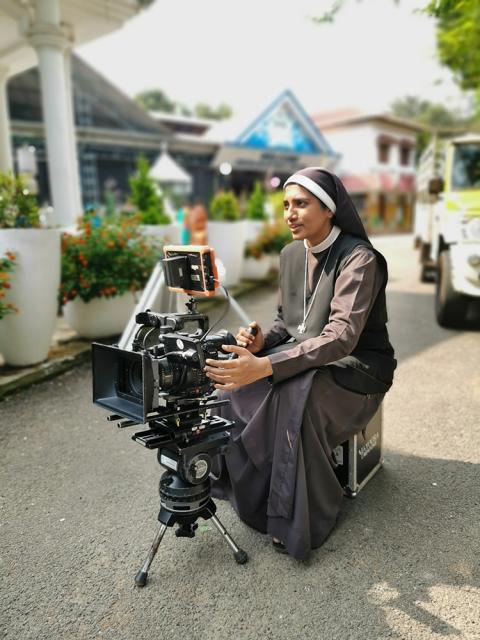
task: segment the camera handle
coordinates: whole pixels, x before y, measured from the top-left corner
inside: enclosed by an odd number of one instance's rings
[[[137,314],[147,309],[156,310],[161,310],[165,314],[177,312],[177,294],[171,293],[167,287],[161,261],[159,261],[155,267],[135,308],[119,340],[118,345],[121,349],[131,349],[135,335],[138,329],[136,318]],[[246,313],[232,295],[228,294],[221,288],[222,293],[227,299],[231,307],[237,314],[243,323],[248,326],[251,321]]]

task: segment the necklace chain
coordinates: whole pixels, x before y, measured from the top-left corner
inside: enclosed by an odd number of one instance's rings
[[[308,256],[308,249],[309,248],[305,247],[305,263],[304,284],[303,307],[303,320],[301,324],[297,327],[298,332],[302,334],[306,332],[306,321],[311,310],[318,288],[326,267],[333,244],[332,244],[329,249],[322,271],[316,285],[313,293],[311,297],[307,308],[306,300],[307,288],[307,278]]]

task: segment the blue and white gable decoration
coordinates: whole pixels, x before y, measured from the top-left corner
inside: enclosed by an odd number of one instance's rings
[[[294,95],[289,89],[279,95],[234,141],[235,145],[264,150],[275,150],[305,154],[318,154],[335,155],[330,146]]]

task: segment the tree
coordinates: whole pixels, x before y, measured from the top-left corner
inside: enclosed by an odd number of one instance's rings
[[[478,91],[480,87],[480,3],[476,0],[431,0],[426,9],[427,13],[437,19],[437,47],[440,61],[454,72],[456,80],[462,89],[473,89]]]
[[[150,89],[140,93],[135,96],[135,101],[147,111],[161,111],[171,113],[175,111],[176,103],[169,98],[166,93],[159,89]]]
[[[412,120],[429,127],[433,129],[458,128],[468,128],[471,118],[465,117],[460,117],[439,103],[434,103],[415,96],[404,96],[406,97],[396,99],[391,106],[391,110],[392,114],[398,117]],[[430,139],[431,135],[428,131],[422,131],[417,136],[417,156],[419,156],[427,145]]]
[[[130,178],[129,181],[131,192],[130,200],[136,207],[140,214],[142,224],[167,224],[171,221],[164,211],[163,201],[162,197],[157,193],[157,189],[155,183],[149,176],[149,172],[150,166],[146,157],[142,155],[138,157],[137,166],[137,173]]]
[[[231,107],[225,103],[221,103],[217,108],[214,108],[209,105],[205,103],[198,103],[195,107],[195,114],[197,117],[209,119],[220,120],[225,119],[231,117],[232,113],[233,113]]]
[[[431,102],[415,96],[405,96],[394,101],[391,106],[391,110],[393,114],[399,117],[412,120],[436,128],[460,127],[466,125],[466,119],[459,117],[441,104]]]
[[[248,200],[247,204],[246,215],[247,219],[254,220],[266,220],[265,207],[265,193],[260,182],[256,180],[254,188]]]

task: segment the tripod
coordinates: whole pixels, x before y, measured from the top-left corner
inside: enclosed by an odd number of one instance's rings
[[[209,475],[212,463],[210,452],[222,453],[230,437],[229,432],[223,429],[232,423],[218,417],[208,418],[211,423],[209,435],[201,435],[198,442],[186,441],[178,438],[168,441],[165,436],[153,431],[140,432],[134,435],[133,439],[150,448],[158,448],[158,461],[166,470],[161,477],[159,486],[160,500],[159,524],[149,552],[143,564],[135,577],[135,586],[144,587],[147,581],[149,568],[154,559],[167,528],[178,524],[175,536],[193,538],[198,527],[197,521],[200,517],[206,520],[211,519],[213,523],[233,552],[235,560],[238,564],[245,564],[248,560],[247,553],[237,545],[216,515],[217,508],[211,496],[211,485]]]

